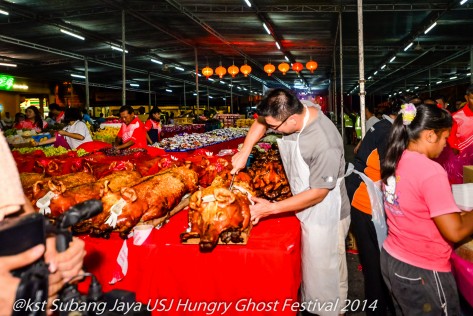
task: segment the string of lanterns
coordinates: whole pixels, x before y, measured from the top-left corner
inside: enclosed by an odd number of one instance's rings
[[[245,60],[245,64],[239,68],[233,64],[227,69],[222,66],[221,62],[215,70],[215,74],[222,78],[228,72],[233,78],[240,72],[246,77],[251,73],[252,69]],[[305,67],[312,73],[317,69],[318,63],[311,59],[306,63]],[[277,67],[280,72],[284,75],[290,70],[290,66],[287,62],[282,62]],[[264,70],[269,76],[276,71],[276,67],[270,62],[264,66]],[[207,79],[214,74],[214,70],[208,65],[202,69],[202,73]],[[298,73],[304,69],[304,65],[298,62],[292,63],[292,70]]]

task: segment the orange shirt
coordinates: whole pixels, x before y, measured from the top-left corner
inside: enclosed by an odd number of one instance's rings
[[[138,117],[134,117],[136,118],[129,124],[122,123],[122,125],[117,136],[121,138],[123,143],[125,143],[131,140],[135,143],[129,148],[146,148],[147,144],[146,131],[143,122],[140,121]]]

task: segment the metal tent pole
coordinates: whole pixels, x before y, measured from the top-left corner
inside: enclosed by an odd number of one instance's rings
[[[125,54],[126,56],[125,45],[125,10],[122,10],[122,105],[126,105],[126,65],[125,60],[126,62]]]
[[[199,108],[199,84],[198,77],[199,79],[198,73],[199,75],[198,57],[197,48],[194,48],[195,58],[195,76],[196,94],[196,98],[197,112]]]
[[[84,59],[85,75],[85,86],[86,102],[85,107],[88,113],[90,105],[90,101],[89,86],[89,77],[88,66],[88,62],[86,58]]]
[[[359,72],[360,78],[359,82],[360,86],[360,111],[361,121],[362,139],[366,133],[365,118],[365,96],[366,94],[365,89],[364,66],[364,51],[363,28],[363,0],[357,0],[358,25],[358,39],[359,61]]]

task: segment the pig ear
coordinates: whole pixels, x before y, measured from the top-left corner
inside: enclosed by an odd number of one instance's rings
[[[235,200],[235,195],[226,188],[216,188],[214,191],[214,195],[216,200],[219,202],[221,202],[227,204],[232,204]]]
[[[93,174],[93,171],[91,165],[87,162],[85,162],[83,167],[83,171],[88,173]]]
[[[62,194],[66,189],[65,185],[60,181],[55,180],[52,180],[48,181],[48,186],[51,191],[56,194]]]
[[[42,181],[38,181],[33,184],[33,195],[35,198],[37,194],[42,190],[44,186],[44,182]]]
[[[132,188],[126,187],[121,189],[121,194],[125,199],[130,201],[133,202],[137,200],[137,196],[136,191]]]
[[[56,162],[52,161],[51,160],[48,164],[47,168],[49,172],[52,172],[50,173],[57,171],[59,168],[58,164]]]
[[[135,169],[135,165],[132,163],[128,161],[128,162],[125,163],[125,170],[130,171],[136,170]]]
[[[109,186],[110,180],[106,180],[106,182],[105,180],[103,184],[104,190],[103,188],[104,193],[108,193],[110,189],[109,190]]]

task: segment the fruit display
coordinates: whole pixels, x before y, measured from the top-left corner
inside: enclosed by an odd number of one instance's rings
[[[236,127],[249,127],[253,124],[254,120],[253,118],[248,118],[250,119],[237,119],[235,123],[236,125]]]
[[[38,150],[43,152],[44,153],[46,157],[50,157],[55,156],[66,154],[69,152],[76,152],[78,157],[84,156],[84,155],[88,154],[88,152],[82,149],[76,150],[69,150],[61,146],[57,147],[49,146],[51,147],[35,147],[21,148],[17,148],[13,149],[13,151],[17,151],[22,154],[26,154],[34,152]]]
[[[105,128],[97,130],[93,135],[93,140],[104,141],[102,142],[112,143],[114,142],[117,135],[120,129],[120,127],[116,127],[106,126]]]

